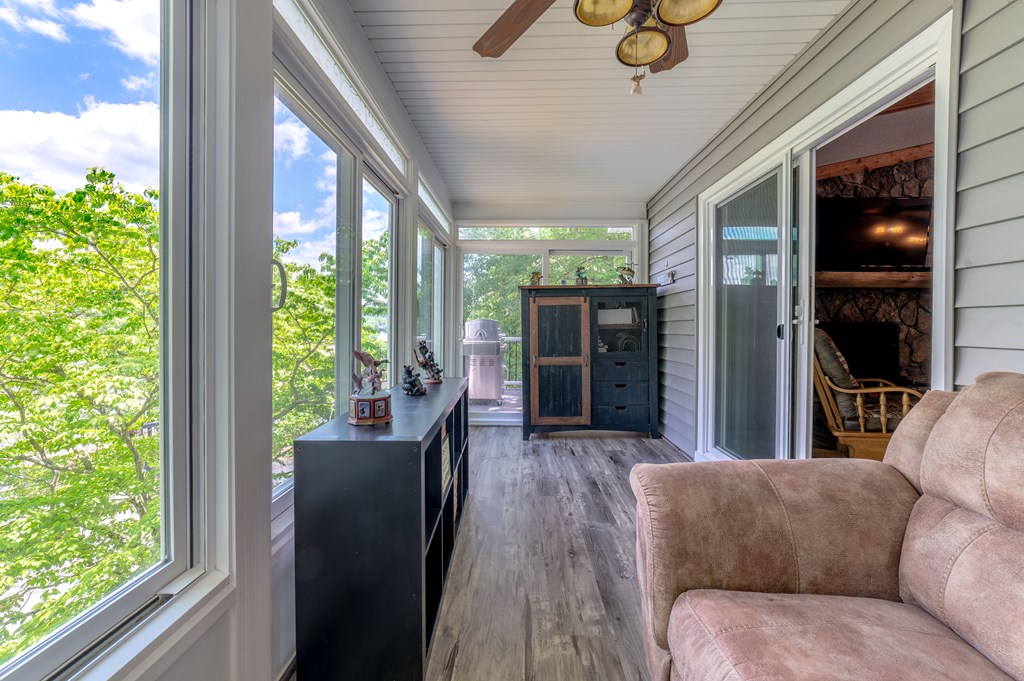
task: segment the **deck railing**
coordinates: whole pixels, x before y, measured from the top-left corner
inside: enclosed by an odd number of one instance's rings
[[[504,368],[503,387],[518,389],[522,387],[522,337],[517,337],[507,336],[502,338],[503,349],[502,352],[502,359]]]

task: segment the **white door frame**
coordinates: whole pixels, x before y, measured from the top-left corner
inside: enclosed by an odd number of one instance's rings
[[[931,80],[935,80],[935,165],[933,216],[933,277],[932,388],[949,390],[953,388],[953,259],[954,173],[956,145],[956,113],[952,105],[959,86],[953,57],[956,52],[953,12],[946,14],[895,52],[698,196],[697,265],[697,347],[698,357],[696,459],[731,458],[713,447],[714,385],[713,309],[715,292],[713,282],[713,212],[716,205],[786,159],[796,158],[838,137]],[[813,174],[801,173],[800,226],[814,227],[809,194],[813,189]],[[803,334],[808,346],[795,370],[797,377],[808,377],[810,324],[802,324]],[[779,423],[809,426],[809,403],[794,423],[791,404],[787,404]],[[797,456],[809,457],[809,433],[796,433]],[[813,300],[813,282],[808,281],[808,304]],[[811,280],[811,273],[801,267],[802,277]],[[809,247],[808,239],[801,239],[803,250]],[[810,251],[800,251],[808,259]]]

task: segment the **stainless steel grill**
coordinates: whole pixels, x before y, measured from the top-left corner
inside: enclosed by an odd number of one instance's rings
[[[468,391],[470,399],[501,401],[504,374],[501,351],[502,347],[497,321],[485,319],[467,321],[465,327],[465,339],[463,343],[465,370],[469,380]]]

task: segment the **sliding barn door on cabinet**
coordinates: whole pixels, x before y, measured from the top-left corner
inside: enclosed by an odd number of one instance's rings
[[[531,297],[529,304],[529,326],[530,418],[534,425],[588,425],[591,421],[590,316],[589,298],[582,296],[561,297]]]

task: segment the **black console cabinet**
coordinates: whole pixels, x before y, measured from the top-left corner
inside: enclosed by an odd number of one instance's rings
[[[524,393],[523,437],[527,440],[532,432],[591,429],[641,431],[658,438],[657,313],[656,287],[652,285],[621,286],[521,286]]]
[[[352,427],[343,415],[295,441],[295,535],[297,667],[298,678],[322,681],[419,680],[424,676],[426,660],[463,511],[469,480],[468,411],[465,379],[446,379],[442,385],[431,385],[425,397],[404,397],[396,387],[392,398],[393,424]]]

